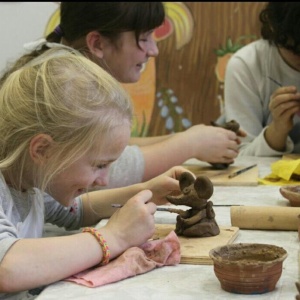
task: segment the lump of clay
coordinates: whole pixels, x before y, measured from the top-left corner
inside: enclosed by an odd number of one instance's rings
[[[190,237],[204,237],[215,236],[220,233],[219,227],[215,220],[215,215],[212,202],[207,200],[213,195],[213,184],[207,176],[199,176],[195,179],[190,172],[183,172],[179,179],[180,189],[182,193],[178,196],[167,196],[167,200],[174,205],[185,205],[191,207],[191,209],[185,210],[176,209],[174,212],[178,213],[175,232],[178,235]]]
[[[221,127],[225,129],[230,130],[236,133],[238,132],[240,127],[239,123],[234,120],[230,120],[232,121],[227,122],[223,125],[218,125],[217,123],[213,122],[211,122],[212,125],[217,127]],[[225,163],[211,163],[211,164],[214,170],[215,169],[220,170],[228,168],[229,164]]]

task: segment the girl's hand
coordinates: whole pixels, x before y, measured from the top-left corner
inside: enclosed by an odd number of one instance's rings
[[[99,230],[106,239],[110,249],[112,257],[115,257],[119,255],[127,249],[134,246],[138,246],[146,242],[149,238],[153,236],[155,228],[154,218],[154,214],[156,210],[156,205],[149,200],[152,198],[152,192],[148,190],[143,190],[128,200],[124,206],[116,211],[111,217],[106,225]]]
[[[166,196],[174,192],[176,192],[180,191],[179,183],[179,179],[180,175],[184,172],[191,172],[185,168],[180,166],[177,166],[170,169],[164,173],[144,183],[146,189],[152,190],[153,196],[151,201],[155,203],[157,205],[169,204],[170,203],[166,200]]]
[[[195,125],[188,129],[184,133],[185,137],[188,141],[189,151],[192,151],[191,156],[200,160],[212,163],[232,163],[238,154],[238,145],[241,144],[237,134],[232,131],[220,127],[201,125]],[[244,136],[245,132],[240,131],[239,135]]]
[[[269,107],[273,119],[272,123],[278,134],[282,133],[287,135],[289,131],[293,128],[293,118],[295,114],[300,110],[300,93],[297,93],[297,90],[295,86],[284,86],[286,87],[281,87],[276,90],[272,95],[270,100]]]

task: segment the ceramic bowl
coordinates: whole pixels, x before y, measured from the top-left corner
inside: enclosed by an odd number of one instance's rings
[[[280,190],[281,195],[285,198],[290,202],[291,206],[295,207],[299,207],[300,205],[300,185],[291,185],[289,186],[284,186],[280,187],[279,192]]]
[[[287,256],[286,250],[281,247],[269,244],[239,243],[218,247],[210,250],[209,255],[213,262],[215,274],[219,281],[222,289],[230,293],[245,294],[261,294],[273,291],[282,273],[282,266],[283,262]]]

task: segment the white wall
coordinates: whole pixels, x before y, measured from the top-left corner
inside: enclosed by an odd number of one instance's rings
[[[47,24],[50,17],[59,6],[59,2],[0,2],[0,31],[1,35],[0,50],[0,74],[5,67],[7,62],[13,61],[23,54],[23,44],[37,39],[43,36]]]

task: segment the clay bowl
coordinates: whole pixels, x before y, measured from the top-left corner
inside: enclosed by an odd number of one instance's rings
[[[215,274],[220,282],[222,289],[230,293],[245,294],[260,294],[269,292],[273,290],[282,273],[282,266],[283,262],[287,256],[287,252],[282,248],[274,245],[249,243],[239,243],[218,247],[210,250],[209,255],[213,261]]]
[[[290,202],[291,206],[295,207],[299,207],[300,205],[300,185],[291,185],[289,186],[284,186],[280,187],[279,192],[280,190],[281,195],[285,198]]]

